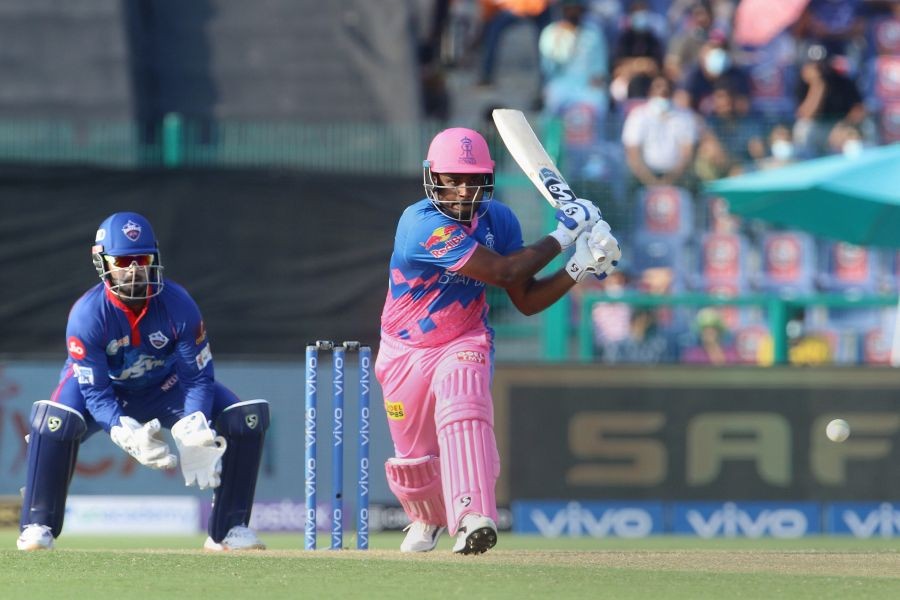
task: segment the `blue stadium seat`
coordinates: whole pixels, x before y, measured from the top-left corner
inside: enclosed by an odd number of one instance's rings
[[[731,296],[745,293],[749,286],[748,260],[749,256],[749,241],[740,233],[723,233],[707,232],[701,236],[698,251],[698,266],[693,284],[696,289],[710,293],[722,294]]]
[[[848,243],[822,240],[818,245],[820,272],[818,279],[818,285],[822,291],[867,294],[875,293],[879,285],[879,267],[878,254],[872,249],[853,245]]]
[[[770,231],[762,235],[760,253],[760,269],[755,286],[761,291],[782,293],[788,295],[808,294],[813,292],[816,256],[814,241],[808,234],[794,231]]]
[[[861,362],[866,365],[889,365],[890,363],[892,342],[893,338],[893,326],[888,327],[880,325],[861,332],[859,339],[860,348],[859,353]]]
[[[671,186],[650,186],[642,189],[637,194],[635,226],[635,232],[666,238],[672,238],[684,241],[694,232],[694,215],[692,199],[688,191],[682,188]]]

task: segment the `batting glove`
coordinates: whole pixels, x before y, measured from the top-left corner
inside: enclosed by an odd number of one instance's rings
[[[575,201],[567,203],[557,210],[555,217],[558,222],[557,229],[548,234],[558,241],[562,249],[570,247],[582,231],[590,228],[601,219],[601,212],[591,201],[583,199],[576,199]]]
[[[608,222],[599,220],[590,231],[585,232],[577,238],[575,252],[566,265],[566,271],[576,282],[580,282],[589,274],[593,274],[600,280],[604,279],[615,269],[621,257],[621,251],[617,240],[611,233]]]

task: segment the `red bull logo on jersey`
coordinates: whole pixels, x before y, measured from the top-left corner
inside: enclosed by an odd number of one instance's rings
[[[134,242],[138,240],[141,234],[142,230],[141,226],[129,219],[122,229],[123,234],[130,240]]]
[[[431,254],[437,258],[441,257],[454,248],[458,246],[466,237],[466,235],[459,226],[454,224],[439,227],[435,229],[422,245]]]

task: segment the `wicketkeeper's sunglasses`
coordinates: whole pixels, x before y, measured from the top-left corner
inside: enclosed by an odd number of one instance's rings
[[[150,254],[144,254],[140,255],[131,255],[115,256],[105,255],[105,257],[110,266],[123,269],[131,267],[133,265],[142,266],[148,266],[153,263],[154,255]]]

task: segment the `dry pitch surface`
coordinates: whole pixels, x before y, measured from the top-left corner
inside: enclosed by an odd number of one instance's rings
[[[786,552],[773,551],[683,550],[659,551],[568,551],[501,550],[497,549],[478,556],[462,556],[444,552],[435,552],[424,554],[401,554],[395,550],[384,550],[329,552],[309,552],[290,550],[270,550],[258,555],[278,556],[316,560],[322,558],[353,560],[367,559],[416,561],[427,563],[504,565],[528,567],[558,566],[723,573],[759,573],[900,578],[900,553],[886,552],[877,553],[863,552],[792,551]]]

